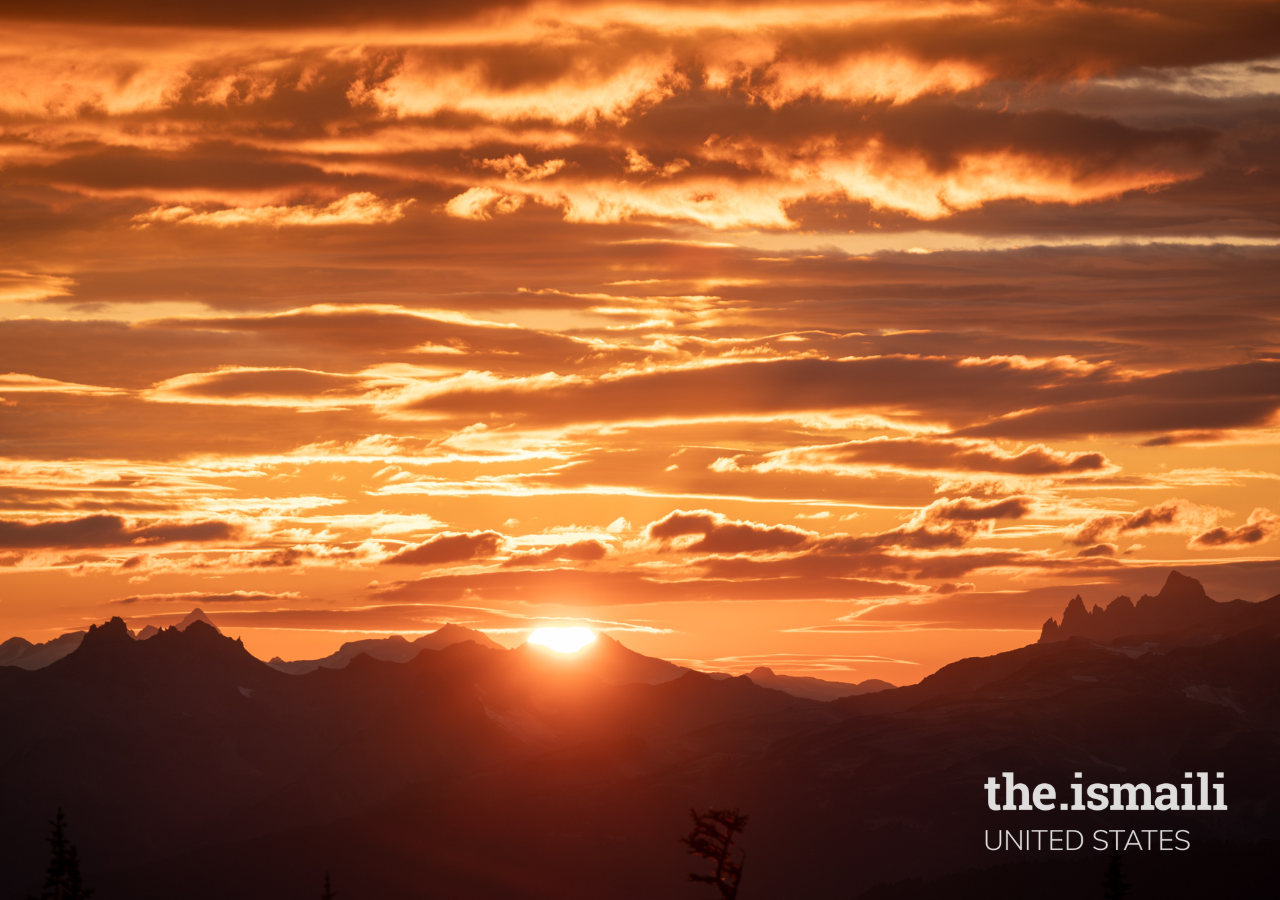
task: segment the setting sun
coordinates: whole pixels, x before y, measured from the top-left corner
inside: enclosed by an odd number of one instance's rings
[[[535,630],[529,637],[528,642],[532,644],[542,645],[552,650],[563,653],[575,653],[595,640],[596,634],[586,627],[542,627]]]

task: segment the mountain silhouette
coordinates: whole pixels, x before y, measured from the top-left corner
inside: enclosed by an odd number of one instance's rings
[[[358,655],[364,654],[376,659],[398,662],[406,662],[415,657],[424,649],[440,650],[457,643],[469,641],[491,649],[504,649],[483,632],[448,623],[437,630],[411,641],[400,635],[392,635],[386,638],[360,640],[343,643],[337,651],[324,658],[308,660],[285,661],[276,656],[268,664],[279,670],[292,674],[304,674],[319,668],[342,668]]]
[[[1079,595],[1069,601],[1060,623],[1051,617],[1043,626],[1040,642],[1047,643],[1080,636],[1105,643],[1126,635],[1163,633],[1206,623],[1234,615],[1249,605],[1242,600],[1220,603],[1208,597],[1199,581],[1172,570],[1157,596],[1143,595],[1135,605],[1128,596],[1117,597],[1104,609],[1096,605],[1088,611]]]
[[[747,677],[723,679],[692,672],[659,684],[609,685],[592,675],[586,661],[527,649],[489,655],[471,675],[488,717],[510,741],[510,755],[468,774],[419,782],[365,811],[204,848],[100,877],[104,900],[160,898],[189,871],[206,873],[191,900],[224,896],[251,882],[255,898],[285,895],[291,873],[323,867],[370,895],[577,900],[604,896],[626,900],[671,895],[688,867],[672,838],[687,828],[687,809],[731,801],[753,816],[745,842],[754,897],[856,896],[877,886],[881,895],[910,898],[934,879],[1002,861],[982,848],[983,828],[1188,828],[1196,837],[1196,847],[1176,861],[1189,884],[1229,858],[1241,873],[1271,872],[1266,841],[1280,834],[1280,597],[1245,606],[1204,632],[1194,627],[1134,644],[1104,644],[1079,637],[951,663],[918,684],[821,703],[764,689]],[[987,810],[981,785],[987,777],[1014,770],[1021,782],[1065,785],[1078,770],[1090,781],[1181,781],[1187,771],[1227,770],[1237,803],[1226,813],[998,813]],[[1045,854],[1027,856],[1027,866],[1052,865]],[[1236,855],[1207,850],[1213,840]],[[970,879],[979,898],[984,875]],[[1053,880],[1052,868],[1029,878]]]
[[[745,678],[718,681],[696,672],[661,685],[606,683],[586,669],[564,666],[540,653],[485,648],[469,640],[398,663],[358,655],[344,667],[291,676],[262,662],[203,620],[162,630],[146,641],[135,640],[119,617],[90,628],[76,651],[41,670],[0,668],[0,791],[7,813],[0,822],[0,896],[31,888],[16,878],[39,853],[48,804],[63,804],[82,836],[82,855],[92,871],[153,861],[186,848],[251,837],[361,812],[419,783],[459,783],[496,765],[567,751],[573,747],[658,742],[723,720],[809,706],[811,702],[755,686]],[[643,669],[646,658],[605,642],[606,651],[590,661],[602,671],[618,675],[620,661]]]
[[[82,630],[64,634],[47,642],[35,644],[21,637],[13,637],[0,644],[0,666],[14,666],[25,669],[38,669],[48,665],[74,651],[79,645],[85,634]]]
[[[631,650],[606,634],[600,632],[593,641],[575,653],[567,654],[554,651],[539,645],[525,643],[517,648],[517,652],[525,655],[531,664],[547,672],[578,672],[590,675],[606,683],[619,685],[636,683],[660,684],[680,678],[693,670],[658,658],[648,657]]]
[[[178,631],[184,631],[193,624],[197,622],[201,622],[214,628],[215,631],[220,631],[210,618],[200,609],[195,608],[175,626]]]
[[[57,638],[41,644],[34,644],[21,637],[14,637],[0,644],[0,666],[15,666],[30,670],[42,668],[68,655],[79,647],[87,632],[79,631],[64,634]],[[179,631],[183,631],[193,623],[199,621],[216,628],[214,624],[202,610],[197,607],[175,626]],[[148,625],[135,635],[126,628],[126,633],[134,640],[147,640],[162,630],[153,625]]]
[[[685,832],[689,807],[737,805],[753,817],[743,845],[750,858],[744,889],[759,897],[884,895],[911,899],[934,880],[1003,861],[982,848],[983,828],[1187,828],[1195,847],[1172,862],[1190,874],[1229,858],[1238,872],[1269,871],[1266,842],[1280,833],[1280,596],[1199,625],[1105,643],[1079,636],[952,663],[914,685],[821,702],[762,687],[750,677],[718,678],[641,656],[608,637],[583,654],[557,654],[532,646],[500,651],[464,641],[396,663],[358,654],[345,666],[290,676],[262,662],[203,622],[133,641],[119,618],[89,630],[76,652],[40,670],[0,669],[0,798],[0,898],[25,896],[39,885],[45,819],[57,805],[66,809],[98,900],[170,898],[179,884],[185,900],[286,897],[327,871],[351,896],[468,897],[474,900],[639,900],[676,893],[689,868],[675,837]],[[1027,783],[1067,784],[1076,770],[1088,781],[1181,782],[1185,771],[1227,771],[1229,812],[991,812],[981,783],[1006,770]],[[1051,865],[1049,856],[1027,855],[1026,866]]]
[[[895,686],[879,679],[869,679],[859,683],[833,682],[809,676],[790,676],[777,674],[767,667],[759,666],[748,673],[748,677],[755,683],[765,687],[782,690],[797,696],[826,701],[889,689]]]

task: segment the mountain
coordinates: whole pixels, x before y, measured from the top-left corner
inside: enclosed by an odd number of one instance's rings
[[[785,691],[795,696],[824,701],[835,700],[843,697],[871,693],[896,687],[890,683],[876,679],[869,679],[859,683],[834,682],[807,676],[790,676],[777,674],[767,667],[760,666],[748,673],[748,677],[755,683],[764,687]]]
[[[441,650],[454,644],[471,641],[490,649],[505,650],[483,632],[448,623],[436,631],[422,636],[411,642],[399,634],[379,639],[367,639],[342,643],[338,651],[325,658],[307,660],[285,661],[277,657],[268,662],[272,667],[290,674],[304,674],[319,668],[342,668],[358,655],[365,654],[375,659],[397,662],[406,662],[414,658],[424,649]]]
[[[86,633],[79,631],[64,634],[57,638],[41,644],[33,644],[22,637],[14,637],[0,644],[0,666],[15,666],[29,670],[40,669],[66,656],[78,648]],[[196,608],[174,627],[182,632],[194,622],[199,621],[218,629],[202,610]],[[146,640],[161,632],[154,625],[148,625],[135,636],[126,629],[126,633],[138,640]]]
[[[190,613],[174,626],[169,626],[184,632],[193,622],[201,622],[210,626],[220,632],[216,625],[199,607],[193,609]],[[136,640],[143,641],[148,640],[163,631],[155,625],[148,624],[136,634]]]
[[[0,666],[14,666],[29,670],[42,668],[74,651],[78,647],[86,632],[79,631],[64,634],[47,642],[34,644],[21,637],[14,637],[0,644]]]
[[[1105,854],[1071,856],[1080,865],[1055,882],[1055,853],[1017,855],[1019,871],[960,877],[1016,858],[983,849],[984,829],[1188,829],[1193,848],[1157,864],[1199,886],[1226,859],[1237,873],[1273,872],[1271,841],[1280,838],[1280,596],[1214,622],[1105,644],[1079,636],[951,663],[917,684],[819,703],[763,687],[749,677],[719,678],[690,670],[656,684],[636,679],[671,673],[609,638],[584,655],[555,654],[530,646],[500,652],[466,641],[398,663],[358,655],[344,667],[288,676],[246,653],[242,645],[201,623],[134,642],[119,619],[90,630],[77,651],[41,670],[0,667],[0,900],[30,894],[42,877],[47,818],[64,808],[97,900],[170,899],[177,884],[185,900],[306,896],[326,872],[347,896],[466,897],[476,900],[632,900],[681,895],[695,862],[675,840],[689,831],[689,808],[738,807],[751,818],[741,846],[749,856],[743,898],[983,896],[980,885],[1043,884],[1047,900],[1100,875]],[[981,785],[1006,770],[1031,786],[1046,781],[1064,792],[1078,770],[1087,782],[1183,782],[1185,771],[1226,772],[1228,811],[1159,812],[990,811]],[[1269,896],[1236,884],[1234,896]],[[1022,888],[984,896],[1031,896]],[[947,894],[952,874],[964,884]]]
[[[76,651],[42,670],[0,669],[0,793],[6,813],[0,820],[0,897],[25,896],[38,877],[48,811],[62,805],[71,819],[85,866],[97,877],[114,868],[153,865],[157,860],[221,842],[250,840],[359,814],[422,784],[457,790],[484,783],[496,769],[513,776],[594,747],[616,747],[640,754],[678,754],[683,735],[732,718],[821,710],[818,704],[759,687],[744,678],[722,680],[695,672],[662,684],[612,684],[539,653],[489,649],[469,640],[439,650],[421,649],[409,662],[395,663],[359,655],[343,667],[290,676],[252,657],[242,645],[201,620],[136,641],[119,618],[91,627]],[[599,658],[603,671],[647,659],[618,645]]]
[[[1096,605],[1087,612],[1082,598],[1078,595],[1070,601],[1064,611],[1061,624],[1051,618],[1044,624],[1039,642],[1044,643],[1066,640],[1071,637],[1084,637],[1098,641],[1108,642],[1125,635],[1163,633],[1202,624],[1235,615],[1250,604],[1242,600],[1219,603],[1208,597],[1199,581],[1172,570],[1161,590],[1155,597],[1143,595],[1136,605],[1126,596],[1117,597],[1104,609]]]
[[[604,896],[624,900],[679,895],[694,864],[674,839],[688,832],[689,807],[736,806],[751,817],[741,845],[750,858],[742,897],[908,897],[1096,897],[1107,854],[1019,854],[995,854],[983,848],[984,829],[1187,829],[1192,850],[1130,865],[1137,897],[1155,866],[1172,888],[1152,895],[1179,897],[1178,884],[1230,884],[1237,896],[1267,896],[1280,820],[1280,607],[1278,596],[1223,619],[1210,634],[1171,633],[1135,644],[1103,644],[1080,637],[952,663],[918,684],[819,704],[765,689],[745,677],[718,680],[692,671],[662,684],[608,685],[582,661],[525,649],[488,656],[467,674],[489,717],[512,742],[510,756],[464,774],[421,781],[363,811],[185,852],[98,877],[99,900],[162,898],[193,871],[203,875],[187,889],[188,900],[301,895],[324,870],[354,895],[414,898],[465,896],[478,900],[582,900]],[[1226,771],[1229,812],[994,812],[987,809],[983,781],[1007,770],[1029,785],[1047,781],[1065,792],[1075,770],[1088,781],[1182,782],[1184,771]],[[401,671],[423,664],[425,654],[402,666],[365,660],[366,665]],[[1021,868],[1012,873],[989,867],[1013,859]],[[340,679],[346,671],[311,673]]]
[[[547,671],[573,671],[587,674],[609,684],[660,684],[680,678],[693,670],[658,658],[648,657],[631,650],[604,633],[599,633],[593,641],[575,653],[565,655],[538,645],[525,643],[516,650]]]
[[[199,607],[195,608],[175,626],[178,631],[184,631],[194,623],[200,622],[211,627],[216,631],[221,632],[213,622]]]

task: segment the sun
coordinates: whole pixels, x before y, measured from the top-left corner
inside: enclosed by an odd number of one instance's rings
[[[597,635],[588,628],[584,627],[540,627],[533,631],[528,640],[529,643],[540,645],[561,653],[575,653],[595,640]]]

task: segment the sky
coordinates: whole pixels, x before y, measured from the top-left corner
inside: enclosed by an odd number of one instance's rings
[[[197,605],[259,657],[321,657],[349,640],[463,624],[516,646],[538,625],[588,625],[641,652],[707,668],[913,683],[951,660],[1023,646],[1079,592],[1090,605],[1157,592],[1171,568],[1196,576],[1219,601],[1280,594],[1280,265],[1280,4],[1273,2],[855,2],[171,3],[0,2],[0,636],[42,641],[119,614],[134,628],[175,623]]]

